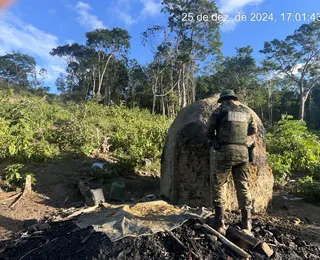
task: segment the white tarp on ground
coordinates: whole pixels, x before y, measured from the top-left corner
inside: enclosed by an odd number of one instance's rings
[[[171,205],[164,201],[159,200],[157,201],[146,202],[129,205],[130,204],[114,205],[104,203],[102,207],[98,208],[92,212],[86,213],[77,218],[76,223],[80,228],[85,228],[92,226],[98,232],[104,232],[109,237],[111,241],[115,241],[127,236],[132,236],[149,235],[167,229],[171,230],[181,225],[187,220],[191,218],[207,218],[211,213],[211,211],[205,208],[195,209],[184,206],[180,207]]]

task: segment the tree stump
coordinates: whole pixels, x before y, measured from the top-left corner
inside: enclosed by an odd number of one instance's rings
[[[210,184],[210,150],[208,146],[208,140],[205,134],[206,124],[210,114],[220,105],[217,103],[218,95],[213,97],[198,101],[181,110],[174,121],[169,130],[163,150],[161,161],[161,182],[160,180],[161,195],[165,197],[171,204],[186,204],[192,207],[199,207],[203,206],[208,207],[212,207],[212,200]],[[268,164],[267,160],[265,136],[265,130],[261,121],[254,111],[251,110],[254,120],[258,127],[258,133],[253,137],[248,138],[248,144],[252,143],[254,138],[256,142],[256,146],[254,150],[255,157],[254,161],[250,164],[250,178],[249,185],[252,193],[254,212],[264,212],[272,198],[272,194],[274,179],[271,169]],[[233,210],[238,210],[238,205],[234,186],[231,174],[225,189],[226,201],[226,209]]]
[[[15,206],[23,199],[24,199],[28,196],[32,194],[32,176],[28,174],[27,176],[26,174],[24,190],[23,191],[17,198],[17,199],[8,207],[12,209]]]

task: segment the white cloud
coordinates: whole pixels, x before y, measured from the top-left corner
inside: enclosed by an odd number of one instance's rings
[[[91,14],[92,9],[90,5],[86,3],[79,1],[75,7],[74,9],[78,14],[77,21],[78,21],[80,25],[84,26],[85,28],[89,28],[93,30],[96,29],[105,28],[105,27],[102,21],[98,19],[98,17],[94,15]]]
[[[161,1],[157,0],[140,0],[143,6],[142,10],[142,14],[146,15],[155,16],[160,14],[161,10]]]
[[[137,22],[137,21],[133,19],[131,15],[127,12],[120,11],[118,14],[120,19],[127,25],[129,25],[129,26]]]
[[[244,7],[252,5],[256,5],[260,4],[265,0],[219,0],[218,5],[219,9],[221,13],[229,16],[229,20],[225,22],[224,23],[221,28],[222,31],[230,31],[234,30],[238,22],[234,20],[235,15],[241,12],[243,12]]]
[[[110,4],[110,9],[109,7],[108,11],[113,18],[117,21],[121,21],[123,23],[127,26],[130,26],[138,22],[138,17],[137,19],[133,18],[131,10],[131,5],[133,1],[127,0],[113,0]]]
[[[5,13],[1,15],[0,24],[0,55],[11,52],[14,50],[18,50],[35,58],[37,62],[37,67],[39,70],[43,67],[48,71],[46,83],[50,84],[54,83],[55,79],[59,76],[60,72],[64,72],[64,68],[66,67],[66,63],[58,57],[52,57],[49,53],[52,49],[59,45],[57,37],[53,35],[40,30],[30,24],[25,23],[13,14],[11,13]]]
[[[130,26],[136,24],[143,21],[149,17],[153,17],[159,15],[161,11],[161,0],[113,0],[110,4],[109,12],[112,17],[117,21],[123,22],[126,26]]]
[[[261,3],[265,0],[220,0],[219,3],[220,11],[223,13],[229,14],[238,12],[242,10],[245,6],[252,5],[256,5]]]

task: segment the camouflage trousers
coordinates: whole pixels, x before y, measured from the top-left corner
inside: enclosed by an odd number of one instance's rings
[[[249,177],[249,162],[230,162],[215,160],[213,157],[213,161],[211,158],[210,183],[211,189],[213,202],[213,206],[222,207],[225,205],[224,190],[229,177],[232,174],[237,196],[238,204],[240,209],[252,209],[252,202],[251,195],[248,183]]]

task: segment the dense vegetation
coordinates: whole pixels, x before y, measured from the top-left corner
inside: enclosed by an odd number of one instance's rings
[[[55,81],[59,94],[50,94],[49,89],[44,83],[46,76],[45,68],[37,72],[35,59],[29,55],[14,51],[0,57],[0,86],[1,90],[0,125],[0,158],[17,162],[36,161],[40,162],[56,158],[67,153],[87,155],[108,148],[118,157],[121,165],[131,169],[137,167],[143,158],[152,158],[155,165],[159,164],[160,153],[168,127],[180,109],[198,100],[209,96],[227,88],[234,89],[241,101],[255,110],[262,120],[268,132],[267,144],[270,162],[278,182],[283,183],[287,177],[298,174],[302,177],[297,186],[297,191],[309,197],[315,198],[319,195],[320,143],[318,135],[320,128],[320,24],[317,20],[301,26],[284,39],[270,39],[260,51],[264,58],[258,62],[253,56],[253,47],[240,45],[234,57],[223,57],[220,48],[222,44],[219,33],[220,24],[216,22],[200,23],[191,20],[182,22],[183,13],[206,13],[219,12],[216,4],[210,0],[199,1],[163,0],[163,11],[168,17],[168,27],[153,25],[142,33],[142,44],[150,48],[153,54],[153,61],[149,64],[142,64],[128,58],[130,47],[130,34],[122,28],[100,29],[86,33],[86,44],[75,43],[55,47],[49,54],[67,60],[66,71]]]
[[[74,155],[88,156],[94,153],[111,151],[119,160],[121,165],[131,169],[139,165],[142,159],[147,158],[153,159],[157,164],[159,160],[162,147],[170,121],[162,115],[152,115],[149,111],[136,109],[128,109],[122,106],[105,107],[95,102],[77,103],[71,102],[64,104],[57,101],[49,102],[36,96],[25,96],[15,95],[10,91],[0,91],[0,102],[3,104],[0,109],[0,157],[9,159],[16,162],[43,162],[60,157],[67,153]]]
[[[285,183],[286,179],[292,175],[298,176],[299,179],[296,186],[296,191],[300,193],[310,200],[318,201],[320,198],[320,140],[319,136],[309,131],[308,130],[304,121],[298,120],[292,120],[292,116],[283,116],[283,119],[278,122],[273,133],[268,133],[267,138],[267,147],[269,162],[275,176],[277,182],[281,184]]]

